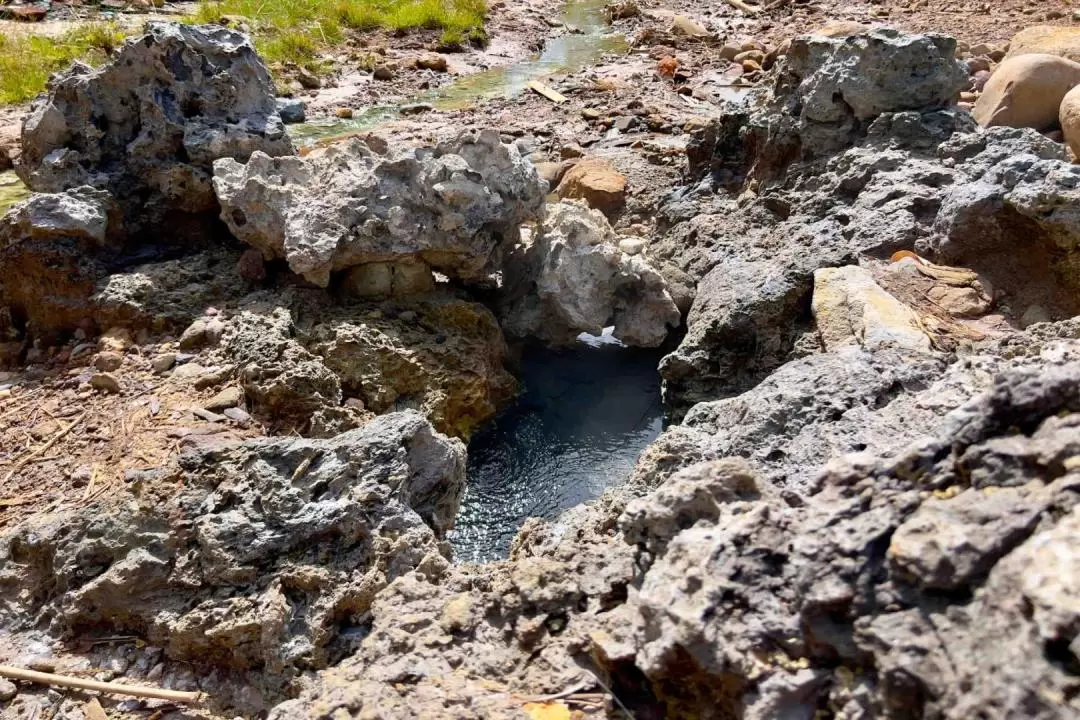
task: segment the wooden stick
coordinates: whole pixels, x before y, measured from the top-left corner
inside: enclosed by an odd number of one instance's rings
[[[725,0],[726,3],[745,13],[751,15],[755,15],[760,12],[760,8],[749,5],[742,0]]]
[[[105,693],[160,699],[183,703],[199,703],[204,695],[200,692],[192,692],[176,691],[144,686],[131,686],[108,682],[103,682],[49,673],[44,673],[0,664],[0,676],[34,683],[97,691]]]
[[[534,80],[526,83],[527,87],[540,95],[557,104],[566,103],[566,97],[556,91],[543,83]]]

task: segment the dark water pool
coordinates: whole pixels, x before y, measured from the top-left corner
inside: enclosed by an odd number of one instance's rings
[[[456,562],[485,562],[506,557],[513,536],[528,517],[554,518],[566,509],[600,495],[607,488],[625,481],[639,454],[662,430],[662,410],[657,366],[663,353],[593,342],[562,350],[534,349],[525,353],[520,374],[526,388],[516,403],[473,437],[468,449],[468,486],[451,540]]]

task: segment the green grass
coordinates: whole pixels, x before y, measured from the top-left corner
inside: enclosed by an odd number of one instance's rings
[[[193,22],[219,22],[223,16],[236,16],[249,24],[257,49],[269,63],[292,62],[318,70],[313,64],[321,50],[328,49],[343,42],[349,30],[370,30],[376,28],[398,31],[420,29],[443,30],[443,40],[482,42],[484,36],[483,25],[487,10],[485,0],[202,0],[193,18]]]
[[[296,63],[317,72],[325,70],[317,60],[321,52],[343,44],[349,31],[382,28],[393,31],[405,31],[417,29],[441,30],[440,48],[450,49],[463,47],[467,43],[481,44],[487,41],[483,26],[487,10],[485,0],[202,0],[195,14],[185,20],[194,23],[217,23],[225,16],[235,16],[248,24],[258,50],[269,63]],[[124,34],[114,23],[92,23],[55,38],[30,35],[0,35],[0,104],[14,104],[29,100],[45,89],[49,76],[77,59],[93,64],[101,63],[124,38]]]
[[[73,30],[56,38],[30,35],[9,36],[0,34],[0,104],[11,104],[23,102],[31,99],[44,89],[50,74],[65,68],[74,60],[81,60],[94,64],[102,62],[123,40],[124,35],[114,24],[94,23]]]

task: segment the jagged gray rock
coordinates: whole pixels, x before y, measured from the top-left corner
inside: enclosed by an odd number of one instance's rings
[[[538,338],[550,344],[570,344],[583,332],[599,336],[605,327],[613,324],[615,337],[631,346],[656,347],[663,343],[670,329],[679,325],[680,315],[661,275],[640,255],[627,255],[619,249],[616,235],[603,214],[571,200],[550,206],[534,240],[503,261],[506,271],[504,308],[500,313],[504,330],[511,336]]]
[[[331,440],[263,439],[186,451],[174,465],[143,473],[129,488],[129,502],[105,503],[96,511],[43,516],[0,537],[0,583],[4,614],[15,627],[46,623],[60,633],[90,626],[136,631],[175,659],[239,669],[265,668],[285,682],[290,670],[324,666],[347,649],[342,629],[361,621],[377,591],[405,571],[438,572],[448,564],[438,545],[452,523],[465,482],[465,446],[440,435],[417,413],[389,414]]]
[[[41,192],[57,192],[88,184],[108,190],[124,208],[129,230],[172,231],[165,219],[172,213],[213,212],[217,206],[211,183],[211,164],[220,157],[245,159],[257,150],[274,156],[295,152],[278,114],[270,75],[246,36],[216,25],[196,26],[151,21],[144,35],[124,43],[114,60],[98,71],[78,62],[51,81],[48,93],[37,101],[23,124],[18,174],[31,189]]]
[[[538,218],[547,188],[529,161],[512,145],[501,143],[494,129],[464,134],[458,140],[386,158],[358,137],[302,157],[274,158],[258,152],[245,164],[227,158],[215,163],[214,187],[222,204],[222,218],[236,237],[259,249],[267,259],[284,258],[294,272],[325,288],[333,272],[368,263],[419,261],[449,276],[472,282],[482,281],[492,270],[493,253],[502,242],[516,243],[521,222]]]

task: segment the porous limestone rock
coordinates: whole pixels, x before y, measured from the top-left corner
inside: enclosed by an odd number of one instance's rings
[[[539,215],[546,187],[529,161],[514,146],[501,143],[495,130],[467,133],[453,141],[389,157],[377,153],[356,137],[302,157],[273,158],[258,152],[245,164],[226,158],[215,164],[214,186],[222,205],[222,218],[236,237],[259,249],[267,259],[285,258],[291,269],[321,287],[329,284],[331,273],[367,263],[421,262],[451,277],[475,283],[490,273],[494,250],[508,237],[516,240],[520,224]]]
[[[1075,713],[1069,702],[1075,652],[1078,508],[1076,454],[1080,411],[1080,346],[1074,323],[1061,325],[1032,348],[1031,338],[995,348],[997,375],[957,362],[949,396],[933,422],[891,440],[892,450],[843,456],[805,471],[816,489],[804,498],[793,498],[757,472],[755,459],[694,461],[678,473],[665,473],[656,491],[633,498],[642,488],[614,489],[590,507],[575,509],[555,523],[532,521],[521,530],[508,561],[452,570],[436,580],[411,572],[392,582],[373,604],[371,632],[350,657],[269,715],[275,720],[413,716],[429,711],[463,717],[515,716],[514,696],[543,695],[575,688],[611,694],[635,717],[753,718],[810,717],[824,706],[845,717],[1028,717],[1061,720]],[[821,428],[848,422],[822,413]],[[912,403],[935,395],[912,387]],[[786,407],[800,408],[801,398],[791,397]]]
[[[787,53],[779,87],[789,86],[792,90],[783,97],[791,103],[784,108],[795,125],[803,154],[817,156],[838,150],[847,145],[865,128],[865,124],[882,113],[947,107],[967,85],[967,75],[955,57],[956,42],[952,37],[936,34],[909,34],[888,28],[875,28],[845,37],[810,35],[794,38]]]
[[[582,332],[598,335],[609,325],[614,325],[614,336],[630,346],[656,347],[663,342],[670,329],[678,325],[681,316],[661,276],[642,255],[628,255],[619,250],[618,239],[603,214],[571,200],[550,206],[536,238],[516,256],[507,257],[506,299],[502,325],[508,334],[518,337],[535,337],[551,344],[571,343]]]
[[[1080,83],[1063,96],[1058,112],[1058,118],[1064,138],[1075,158],[1080,156]]]
[[[173,214],[215,211],[216,203],[211,182],[212,161],[225,157],[243,160],[257,150],[274,156],[295,152],[276,109],[272,80],[247,37],[217,25],[199,26],[159,22],[147,23],[146,33],[123,44],[112,61],[97,71],[79,62],[50,81],[48,94],[39,99],[24,122],[17,173],[33,191],[57,192],[87,184],[108,190],[123,207],[130,231],[152,229],[168,234]]]
[[[389,414],[329,441],[276,437],[186,451],[175,464],[143,473],[119,497],[101,501],[92,512],[81,511],[40,517],[0,536],[0,577],[5,615],[25,628],[43,621],[62,633],[90,626],[140,634],[174,659],[225,668],[270,670],[283,681],[293,671],[324,666],[344,651],[343,628],[362,620],[379,590],[405,572],[438,573],[447,567],[438,545],[452,523],[465,482],[464,445],[439,435],[415,412]]]
[[[278,429],[297,429],[316,436],[330,435],[366,422],[372,415],[411,408],[420,412],[441,432],[466,439],[476,427],[499,411],[516,393],[516,382],[505,368],[506,344],[492,313],[479,304],[438,294],[383,310],[373,306],[335,305],[313,290],[292,298],[268,297],[266,293],[250,297],[239,314],[227,324],[224,343],[228,356],[235,365],[254,414]]]
[[[1080,63],[1056,55],[1040,54],[1025,54],[1005,60],[994,71],[972,109],[972,115],[981,126],[1029,127],[1038,130],[1048,129],[1057,123],[1062,100],[1070,90],[1080,84]]]

